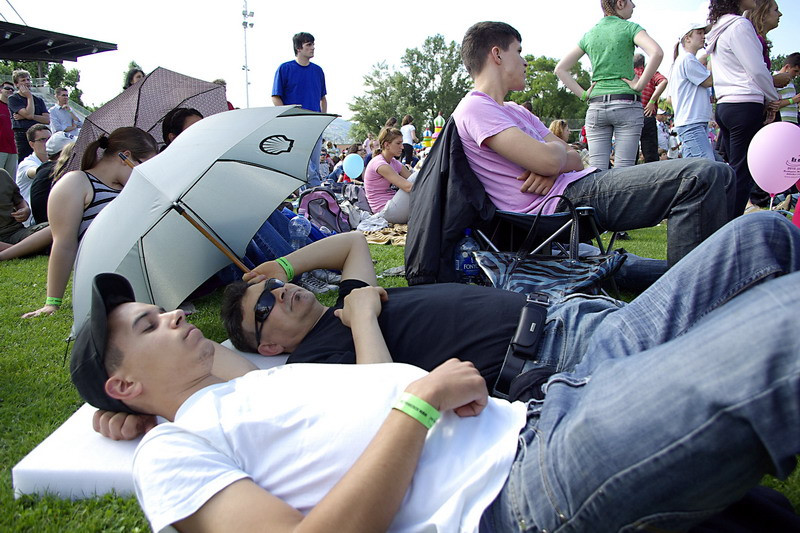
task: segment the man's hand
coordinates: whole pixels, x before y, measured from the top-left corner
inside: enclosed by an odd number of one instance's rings
[[[18,222],[25,222],[29,218],[31,214],[31,210],[27,203],[23,203],[23,205],[11,213],[12,218],[13,218]]]
[[[654,116],[657,110],[657,106],[655,102],[651,99],[648,103],[644,108],[644,116],[649,117]]]
[[[16,113],[13,113],[13,119],[18,121],[20,120],[24,120],[24,116],[23,118],[19,113],[14,112]]]
[[[519,191],[525,193],[531,193],[544,196],[551,190],[558,176],[543,176],[530,171],[525,171],[522,175],[518,176],[516,180],[525,181]]]
[[[340,319],[343,324],[352,329],[353,325],[366,317],[378,317],[382,309],[382,303],[388,301],[388,295],[384,288],[377,286],[371,287],[363,287],[352,291],[345,297],[343,308],[334,311],[335,316]]]
[[[440,411],[453,410],[460,417],[477,416],[486,406],[488,402],[488,393],[485,380],[471,362],[463,362],[456,359],[450,359],[433,370],[430,374],[412,383],[407,387],[406,391],[426,401]]]
[[[258,282],[264,279],[275,278],[287,282],[292,280],[288,280],[285,270],[275,261],[269,261],[259,265],[249,272],[243,275],[242,279],[247,282]]]
[[[156,418],[150,415],[136,415],[127,413],[98,410],[94,413],[93,420],[93,429],[105,437],[115,440],[132,440],[144,434],[157,425]]]
[[[18,90],[19,94],[24,97],[27,98],[31,97],[31,92],[29,87],[23,83],[19,85]]]

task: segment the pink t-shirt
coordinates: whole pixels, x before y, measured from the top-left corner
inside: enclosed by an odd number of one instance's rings
[[[542,203],[548,198],[562,193],[569,184],[595,171],[594,167],[562,174],[557,178],[553,187],[546,196],[520,192],[521,182],[516,178],[525,172],[524,168],[506,159],[483,144],[486,139],[512,127],[517,127],[537,141],[543,142],[550,131],[537,117],[518,104],[509,101],[500,105],[487,95],[478,91],[472,91],[463,98],[453,113],[459,135],[470,166],[482,183],[488,195],[497,208],[514,212],[525,213],[537,212]],[[558,200],[553,200],[546,204],[542,214],[554,214]]]
[[[397,189],[393,188],[392,184],[377,172],[378,168],[383,165],[388,165],[399,174],[402,170],[403,166],[400,162],[393,158],[388,163],[381,153],[373,157],[368,164],[364,174],[364,184],[365,190],[370,207],[374,213],[378,213],[396,193]]]

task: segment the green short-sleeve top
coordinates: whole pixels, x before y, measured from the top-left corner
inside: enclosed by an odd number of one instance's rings
[[[634,75],[633,62],[633,56],[635,48],[634,36],[644,29],[638,24],[624,20],[616,16],[605,16],[601,21],[585,34],[579,43],[579,47],[589,56],[592,66],[592,81],[597,83],[591,95],[596,96],[608,94],[638,94],[625,83],[622,78],[633,80]]]

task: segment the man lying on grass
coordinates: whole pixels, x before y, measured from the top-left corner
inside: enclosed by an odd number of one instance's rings
[[[100,275],[95,281],[92,310],[73,347],[72,380],[85,399],[100,409],[162,415],[171,422],[150,430],[135,453],[134,474],[138,499],[156,531],[172,523],[180,530],[288,530],[300,527],[325,531],[370,530],[552,530],[567,525],[577,530],[613,531],[635,524],[638,528],[684,529],[737,499],[769,472],[784,478],[795,466],[800,440],[796,422],[800,413],[800,337],[786,334],[800,326],[794,306],[800,283],[800,233],[782,217],[768,213],[739,218],[697,248],[633,303],[609,315],[588,339],[584,356],[571,373],[555,373],[544,386],[545,398],[527,404],[487,398],[486,383],[471,363],[450,360],[428,372],[398,363],[366,365],[287,365],[226,381],[213,373],[214,346],[179,311],[167,312],[135,301],[129,284],[117,275]],[[373,336],[362,346],[372,353],[387,355],[384,342]],[[688,290],[690,297],[679,297],[672,316],[663,317],[660,305]],[[275,288],[276,308],[292,295],[293,287]],[[731,264],[722,253],[727,246],[737,251]],[[763,247],[744,253],[741,247],[763,242]],[[693,308],[705,300],[714,302],[699,312]],[[347,324],[354,316],[345,311],[340,315]]]
[[[541,386],[553,373],[571,371],[586,352],[592,334],[626,304],[606,297],[574,295],[548,305],[545,325],[534,356],[523,362],[507,352],[527,299],[518,293],[456,283],[385,289],[378,287],[368,247],[362,233],[352,232],[319,240],[279,260],[261,264],[243,281],[228,287],[222,306],[223,321],[235,348],[268,356],[290,354],[286,363],[364,363],[393,361],[411,364],[429,371],[453,357],[472,362],[485,379],[490,394],[524,400],[541,396]],[[704,248],[704,253],[631,302],[630,316],[649,315],[648,326],[626,332],[626,342],[635,347],[650,347],[681,335],[701,317],[736,295],[752,279],[761,279],[775,272],[791,272],[800,260],[789,254],[774,254],[769,239],[748,239],[750,248],[745,252],[736,237],[745,227],[745,234],[769,234],[780,228],[785,240],[795,233],[780,216],[761,216],[733,222]],[[289,273],[293,277],[319,267],[342,270],[339,298],[333,308],[324,307],[310,291],[289,282]],[[154,418],[100,412],[95,418],[95,429],[112,438],[135,438],[155,424]],[[237,377],[255,367],[248,361],[217,345],[214,374],[227,378]],[[384,346],[380,351],[361,348],[367,342]],[[493,394],[503,367],[505,374],[498,394]]]

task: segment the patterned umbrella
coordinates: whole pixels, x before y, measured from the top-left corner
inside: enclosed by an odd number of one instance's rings
[[[151,134],[162,147],[162,137],[161,124],[164,117],[169,111],[177,107],[195,108],[206,117],[227,110],[225,87],[183,75],[164,68],[158,67],[139,82],[131,86],[113,99],[89,115],[80,131],[72,157],[68,165],[68,170],[80,169],[80,161],[87,146],[103,134],[109,134],[117,128],[135,126]]]

